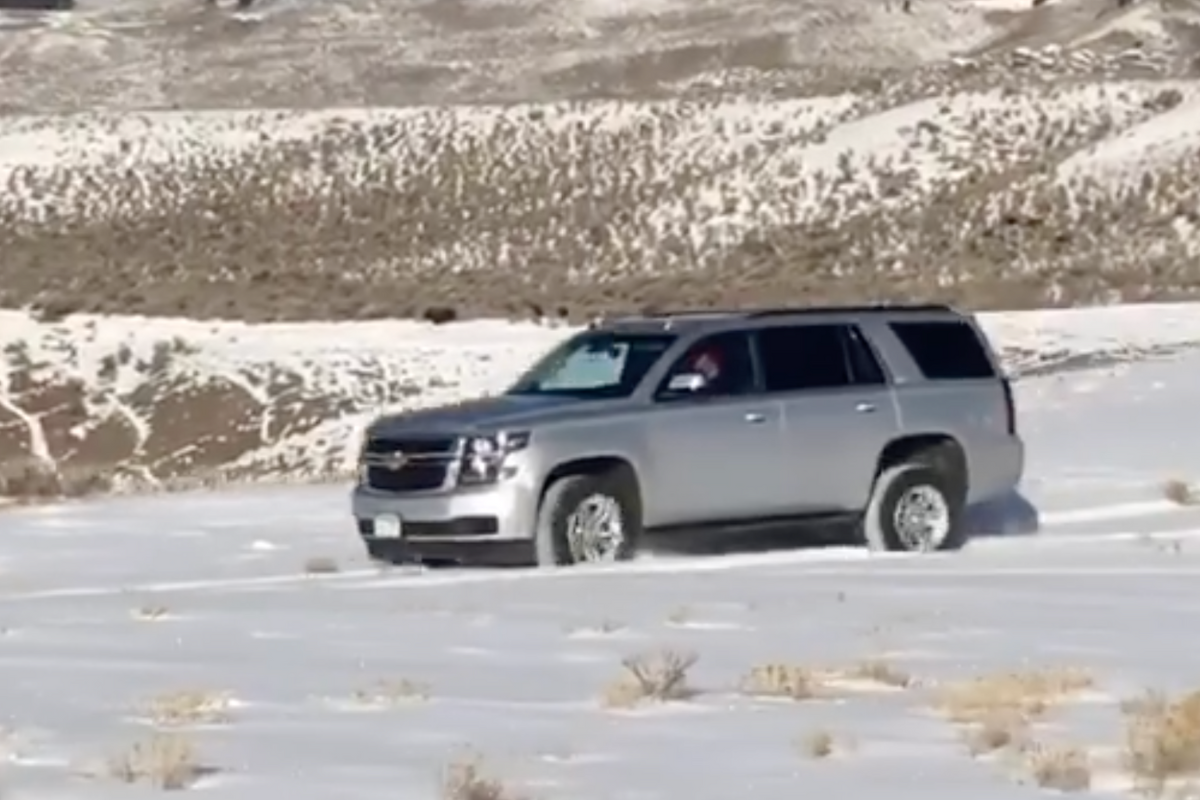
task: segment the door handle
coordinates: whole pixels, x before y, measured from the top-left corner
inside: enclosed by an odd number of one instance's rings
[[[744,415],[744,420],[749,423],[754,424],[762,423],[766,421],[766,415],[760,412],[746,412]]]
[[[859,413],[872,413],[876,411],[876,407],[875,404],[867,402],[861,402],[855,405],[855,411]]]

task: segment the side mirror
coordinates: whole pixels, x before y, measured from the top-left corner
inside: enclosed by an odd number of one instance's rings
[[[693,393],[698,392],[706,386],[707,380],[704,375],[697,373],[687,372],[677,374],[671,377],[666,388],[668,392],[675,393]]]

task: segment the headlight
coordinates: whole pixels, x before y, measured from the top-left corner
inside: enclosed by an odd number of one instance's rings
[[[481,485],[495,482],[502,478],[510,476],[515,470],[512,466],[506,463],[511,455],[525,448],[529,441],[529,432],[503,432],[495,435],[469,438],[465,445],[459,479],[459,485]]]

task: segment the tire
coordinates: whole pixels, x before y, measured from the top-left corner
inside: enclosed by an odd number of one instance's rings
[[[548,567],[570,565],[590,561],[626,561],[634,556],[642,533],[641,504],[636,479],[627,468],[617,468],[603,472],[565,476],[554,481],[545,492],[539,509],[535,537],[535,552],[538,566]],[[595,509],[597,504],[613,503],[612,508],[619,514],[622,534],[618,544],[610,550],[606,550],[603,558],[587,559],[569,540],[569,529],[572,516],[589,504]]]
[[[947,551],[960,549],[966,542],[965,513],[965,492],[961,487],[961,479],[933,465],[919,454],[913,460],[886,468],[876,479],[862,523],[862,537],[869,548],[876,551],[909,552]],[[906,536],[898,510],[906,500],[916,502],[915,510],[931,509],[924,543],[915,536]]]

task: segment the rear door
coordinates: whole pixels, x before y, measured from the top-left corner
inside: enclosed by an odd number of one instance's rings
[[[833,513],[862,510],[867,500],[880,453],[900,428],[884,368],[856,325],[818,322],[767,327],[757,333],[757,346],[767,396],[781,401],[783,408],[783,452],[786,480],[781,488],[793,514]]]
[[[671,367],[656,392],[653,409],[645,420],[649,470],[644,502],[648,526],[730,522],[777,514],[781,463],[782,403],[759,394],[749,334],[739,331],[715,333],[696,341]],[[713,369],[707,387],[695,392],[669,392],[667,387],[673,375],[696,372],[698,363],[703,370]]]
[[[1011,489],[1019,482],[1024,460],[1023,446],[1017,434],[1011,389],[975,325],[963,318],[896,320],[888,320],[886,328],[901,344],[916,373],[912,378],[897,380],[897,394],[906,429],[919,433],[925,431],[949,433],[960,441],[966,454],[972,502],[998,496]]]

